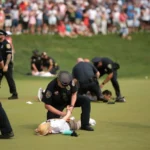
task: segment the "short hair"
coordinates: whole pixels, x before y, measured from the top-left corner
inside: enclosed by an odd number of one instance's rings
[[[101,93],[104,95],[112,95],[112,92],[108,90],[105,90]]]

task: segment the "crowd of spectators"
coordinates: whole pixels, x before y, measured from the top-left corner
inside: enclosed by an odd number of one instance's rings
[[[108,33],[113,33],[121,31],[129,32],[123,29],[127,29],[131,32],[136,32],[140,30],[150,30],[150,0],[0,0],[0,28],[5,30],[10,31],[14,34],[24,34],[28,33],[33,34],[58,34],[63,37],[65,36],[72,37],[76,37],[79,35],[86,36],[90,36],[100,34],[106,35]]]

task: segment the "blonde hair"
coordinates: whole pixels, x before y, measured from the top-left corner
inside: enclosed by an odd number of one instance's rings
[[[35,128],[35,132],[39,135],[45,136],[46,135],[51,132],[51,129],[50,122],[44,122],[40,124],[36,130]]]

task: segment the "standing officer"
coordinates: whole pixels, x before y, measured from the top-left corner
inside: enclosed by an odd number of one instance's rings
[[[48,110],[47,115],[47,119],[58,118],[59,118],[66,115],[66,112],[63,112],[63,109],[67,106],[68,106],[70,111],[72,112],[75,106],[76,107],[81,107],[82,111],[81,116],[81,129],[89,131],[94,131],[93,128],[90,127],[89,122],[91,105],[90,104],[90,99],[84,96],[80,95],[77,94],[77,86],[70,73],[66,71],[60,71],[57,78],[53,79],[48,85],[43,95],[42,101],[45,103],[45,108]]]
[[[14,136],[14,134],[10,123],[6,113],[2,106],[1,101],[0,104],[0,130],[1,132],[0,139],[8,139]]]
[[[102,89],[103,87],[107,82],[111,80],[111,82],[115,90],[116,96],[117,96],[116,99],[117,102],[125,102],[125,98],[121,96],[121,94],[119,84],[117,80],[117,71],[120,67],[120,65],[119,64],[112,61],[111,59],[103,57],[104,58],[98,57],[96,57],[92,59],[92,61],[94,65],[98,70],[100,73],[100,77],[101,77],[106,74],[108,74],[106,78],[102,83],[100,86]]]
[[[54,74],[55,75],[59,69],[59,66],[58,65],[53,58],[48,56],[46,52],[43,52],[41,55],[42,59],[42,63],[43,69],[46,68],[46,70],[52,74]]]
[[[85,62],[82,58],[78,58],[77,60],[77,64],[73,67],[72,73],[74,78],[77,80],[78,80],[79,84],[79,93],[81,94],[85,94],[89,91],[92,95],[96,95],[98,101],[99,100],[104,100],[103,95],[102,95],[98,80],[100,74],[98,70],[89,62]]]
[[[32,75],[39,75],[39,72],[43,71],[42,68],[42,60],[40,54],[39,56],[39,51],[36,49],[32,51],[33,53],[32,57],[31,58],[31,71]]]
[[[16,87],[15,82],[13,78],[13,69],[12,54],[12,49],[10,43],[7,43],[9,42],[5,39],[6,37],[6,32],[2,30],[0,30],[0,51],[2,58],[4,62],[3,73],[0,80],[2,80],[3,76],[5,76],[9,86],[10,93],[12,93],[12,96],[7,99],[11,99],[9,100],[13,99],[18,99],[18,94],[16,90]]]

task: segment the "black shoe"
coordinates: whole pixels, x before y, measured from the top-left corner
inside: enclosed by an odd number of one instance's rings
[[[84,126],[80,128],[82,129],[81,130],[94,131],[94,129],[92,127],[88,126]]]
[[[126,101],[124,97],[117,97],[116,100],[116,102],[125,102]]]
[[[0,139],[9,139],[13,137],[14,137],[14,133],[12,132],[9,133],[0,135]]]
[[[18,99],[18,95],[14,95],[14,94],[11,96],[7,98],[10,100]]]

